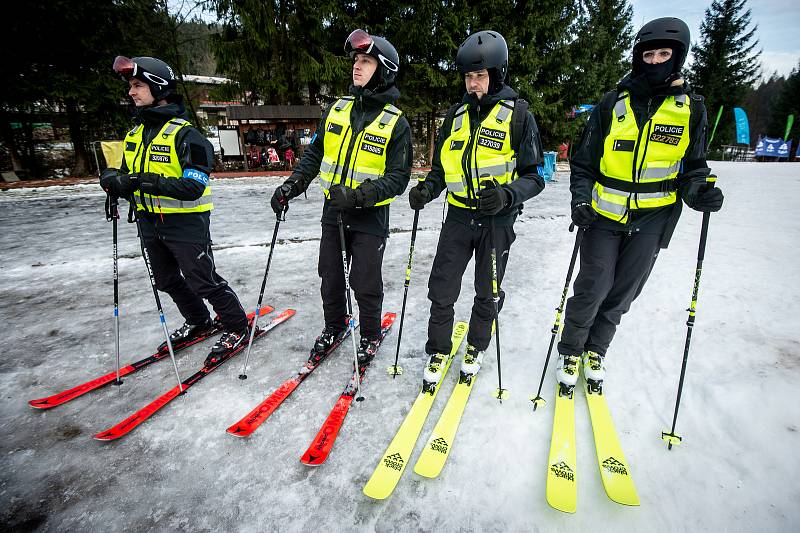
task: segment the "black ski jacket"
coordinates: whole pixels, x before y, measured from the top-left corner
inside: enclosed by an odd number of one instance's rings
[[[539,171],[543,164],[543,152],[537,125],[531,112],[526,112],[519,140],[514,138],[514,127],[512,126],[512,145],[516,151],[517,160],[516,164],[517,178],[503,187],[512,194],[511,205],[495,215],[495,224],[499,226],[513,225],[522,208],[522,203],[540,193],[545,187],[544,180]],[[430,192],[431,200],[437,197],[446,189],[445,176],[441,161],[442,144],[447,139],[452,128],[453,116],[461,104],[456,104],[449,109],[437,137],[432,163],[432,167],[423,184]],[[465,93],[462,102],[470,105],[469,110],[470,127],[474,129],[492,110],[499,100],[518,100],[518,94],[505,84],[496,94],[486,95],[479,101],[469,93]],[[448,219],[468,225],[475,223],[482,224],[488,217],[475,210],[448,205]],[[518,119],[514,117],[512,124]]]
[[[157,237],[168,241],[198,243],[210,243],[210,212],[167,214],[162,215],[139,211],[143,235],[146,239]],[[213,166],[213,147],[200,131],[190,125],[180,129],[176,136],[176,148],[182,169],[195,169],[209,176]],[[143,141],[148,146],[166,122],[176,117],[186,119],[185,107],[181,102],[138,110],[133,125],[144,124]],[[184,179],[180,176],[159,179],[159,194],[177,199],[190,201],[200,198],[204,190],[204,185],[195,179]],[[120,174],[138,173],[141,169],[128,169],[123,158],[120,169],[106,169],[103,174],[114,172]]]
[[[600,173],[600,161],[603,155],[605,138],[610,132],[613,108],[619,93],[626,89],[630,94],[630,102],[637,124],[640,128],[656,112],[667,96],[686,94],[691,108],[691,119],[689,127],[690,142],[678,178],[678,191],[681,198],[688,182],[704,180],[710,173],[706,160],[706,135],[708,124],[703,98],[693,93],[688,83],[678,86],[673,86],[654,91],[648,85],[644,76],[633,77],[629,74],[620,82],[615,90],[606,93],[592,112],[581,136],[578,147],[571,160],[570,188],[572,195],[571,207],[582,202],[591,203],[592,191],[596,178]],[[662,234],[661,248],[667,247],[681,212],[682,202],[678,201],[672,205],[659,208],[632,212],[627,223],[623,224],[599,215],[592,226],[609,230],[636,233]]]
[[[404,114],[397,120],[387,147],[385,174],[379,179],[371,181],[375,186],[378,193],[377,202],[400,195],[405,191],[409,181],[412,161],[412,148],[410,126]],[[353,135],[357,135],[377,117],[387,103],[395,104],[400,95],[399,90],[393,86],[381,92],[376,92],[352,85],[349,91],[355,98],[350,117]],[[299,163],[285,183],[293,183],[299,192],[304,192],[318,175],[324,151],[325,122],[331,109],[330,105],[323,114],[311,144],[306,149]],[[389,205],[342,211],[344,225],[351,230],[385,237],[389,236]],[[339,210],[330,206],[330,202],[326,199],[324,203],[321,223],[337,225]]]

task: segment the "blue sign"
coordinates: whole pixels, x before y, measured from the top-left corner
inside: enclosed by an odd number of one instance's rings
[[[781,139],[764,137],[759,140],[756,146],[755,153],[756,156],[762,156],[780,158],[787,158],[791,149],[791,141],[785,142]]]
[[[749,146],[750,137],[749,136],[749,124],[747,116],[743,109],[738,107],[734,109],[736,128],[736,139],[737,144],[744,144]]]
[[[582,104],[575,107],[575,114],[577,115],[586,112],[591,112],[594,107],[594,105],[588,104]]]

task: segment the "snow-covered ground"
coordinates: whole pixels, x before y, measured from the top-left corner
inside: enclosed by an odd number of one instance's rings
[[[448,463],[438,479],[427,480],[408,470],[388,501],[372,501],[360,492],[412,402],[421,380],[427,313],[426,286],[442,217],[441,199],[422,212],[401,355],[405,375],[393,380],[384,370],[394,355],[395,331],[365,379],[365,401],[353,407],[327,464],[312,469],[298,462],[349,377],[350,353],[346,348],[330,359],[249,439],[235,439],[223,431],[299,368],[322,324],[317,263],[321,195],[316,186],[291,205],[272,264],[265,300],[278,309],[296,307],[298,315],[254,346],[246,382],[237,379],[243,361],[234,359],[119,442],[103,444],[90,438],[174,386],[174,371],[166,360],[128,377],[122,387],[109,386],[47,412],[33,411],[26,403],[114,370],[110,226],[103,216],[103,194],[97,186],[73,186],[0,192],[0,320],[4,342],[0,366],[0,523],[3,529],[269,531],[576,531],[600,527],[608,531],[800,531],[800,412],[796,405],[800,368],[800,218],[797,214],[800,164],[715,163],[727,207],[712,219],[686,382],[677,429],[685,443],[668,452],[659,435],[671,422],[683,349],[701,215],[686,209],[669,250],[663,251],[646,288],[622,323],[608,356],[607,397],[642,501],[639,508],[626,508],[609,501],[602,489],[585,401],[577,396],[578,512],[572,516],[550,509],[545,500],[545,476],[554,403],[534,413],[528,398],[536,390],[574,238],[568,231],[568,177],[563,175],[527,205],[520,219],[504,286],[508,296],[502,316],[503,378],[512,396],[501,405],[491,396],[498,383],[493,355],[476,384]],[[212,226],[218,267],[249,308],[255,306],[274,220],[265,205],[278,177],[214,181],[215,207]],[[133,226],[122,223],[120,253],[123,364],[146,356],[163,339]],[[385,310],[400,310],[412,215],[405,197],[392,206],[392,233],[384,260]],[[184,378],[201,366],[208,342],[177,355]],[[428,420],[412,461],[432,428],[456,377],[451,372]],[[471,303],[472,273],[468,268],[456,316],[466,320]],[[163,297],[169,327],[182,323],[172,302]],[[553,398],[552,364],[542,395]]]

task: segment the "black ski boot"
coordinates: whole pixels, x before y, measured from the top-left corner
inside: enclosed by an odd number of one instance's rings
[[[204,324],[194,325],[185,322],[181,327],[173,331],[169,336],[172,347],[183,345],[214,330],[218,325],[209,318]],[[158,352],[167,352],[167,344],[165,340],[158,348]]]
[[[326,326],[321,333],[316,339],[310,355],[309,361],[313,363],[317,363],[319,358],[329,352],[332,346],[338,342],[343,336],[347,330],[345,329],[336,329]]]
[[[239,331],[225,331],[214,345],[211,350],[205,361],[206,366],[217,364],[228,354],[240,348],[244,343],[248,342],[249,336],[249,327]]]
[[[360,345],[357,351],[357,357],[359,368],[368,365],[377,354],[379,347],[381,343],[381,339],[370,340],[370,339],[362,337],[360,341]]]

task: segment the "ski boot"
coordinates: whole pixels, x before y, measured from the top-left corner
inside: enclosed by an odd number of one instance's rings
[[[604,355],[593,351],[587,351],[583,353],[583,370],[588,389],[590,393],[598,393],[602,394],[602,386],[606,371],[604,363]]]
[[[180,327],[173,331],[169,336],[170,342],[173,347],[183,345],[214,330],[218,325],[209,318],[205,323],[196,325],[185,323]],[[168,348],[165,340],[158,348],[158,352],[166,352]]]
[[[461,366],[459,382],[469,384],[475,374],[477,374],[481,367],[485,352],[479,350],[468,343],[466,350]]]
[[[243,344],[247,342],[249,338],[249,327],[239,331],[225,331],[213,346],[205,361],[205,365],[209,366],[217,364],[228,354],[241,348]]]
[[[347,330],[345,329],[336,329],[326,326],[321,333],[316,339],[309,358],[309,363],[316,364],[326,355],[337,342],[339,342]]]
[[[369,364],[376,355],[382,339],[371,340],[367,338],[363,337],[360,340],[360,344],[357,350],[357,358],[359,367],[363,367]]]
[[[578,373],[580,361],[580,356],[574,355],[559,354],[556,369],[556,375],[559,385],[559,395],[571,397],[578,378]]]
[[[423,392],[433,394],[438,384],[442,377],[446,358],[445,354],[431,354],[423,374],[423,384],[422,388]]]

